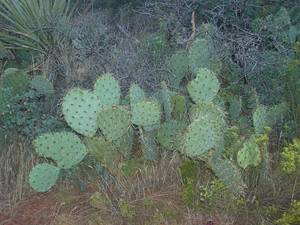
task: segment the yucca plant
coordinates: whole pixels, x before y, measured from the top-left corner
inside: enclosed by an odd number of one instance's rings
[[[56,30],[57,25],[63,23],[67,23],[73,14],[73,8],[70,0],[0,0],[0,42],[4,45],[6,49],[24,49],[46,54],[52,46],[61,41],[62,41],[63,35],[59,34]]]

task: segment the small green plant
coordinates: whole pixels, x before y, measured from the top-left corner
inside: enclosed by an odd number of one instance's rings
[[[119,207],[121,216],[127,218],[132,219],[135,215],[136,214],[134,206],[131,205],[127,200],[123,199],[122,198],[119,202]]]
[[[282,153],[281,154],[281,167],[284,172],[288,174],[291,174],[299,171],[300,165],[300,141],[299,139],[295,139],[292,143],[285,147],[284,148]]]
[[[275,221],[275,224],[280,225],[296,225],[300,223],[300,201],[293,201],[289,210],[282,215],[281,218]]]

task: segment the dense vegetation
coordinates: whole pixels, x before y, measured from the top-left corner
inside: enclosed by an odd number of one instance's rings
[[[0,212],[12,208],[22,199],[33,199],[37,192],[46,193],[53,192],[62,207],[80,208],[69,187],[78,188],[90,210],[76,220],[65,213],[58,213],[48,224],[158,224],[268,224],[300,225],[300,2],[296,0],[277,1],[261,0],[225,0],[77,0],[0,0],[0,201],[9,203],[0,205]]]

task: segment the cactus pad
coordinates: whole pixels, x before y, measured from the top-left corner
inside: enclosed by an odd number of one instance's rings
[[[130,127],[129,127],[126,133],[121,137],[113,141],[114,146],[115,146],[120,153],[127,159],[128,159],[131,157],[132,153],[132,149],[134,141],[134,132],[132,128]]]
[[[111,143],[107,141],[104,137],[100,136],[100,137],[87,138],[86,141],[88,152],[100,162],[102,163],[100,164],[106,167],[112,172],[116,169],[115,164],[119,154],[115,146]]]
[[[253,114],[253,124],[255,129],[255,133],[258,134],[262,134],[264,132],[264,128],[269,125],[268,118],[268,111],[267,107],[263,106],[258,106]]]
[[[219,151],[223,148],[224,141],[223,134],[222,130],[216,128],[212,120],[205,116],[201,116],[192,122],[188,128],[186,133],[184,142],[185,152],[189,157],[198,157],[205,156],[207,152],[211,149],[215,149]]]
[[[31,81],[30,83],[30,87],[35,90],[40,94],[42,95],[46,95],[46,96],[54,94],[54,88],[51,82],[44,77],[40,75],[39,76],[35,76]]]
[[[128,130],[131,124],[129,112],[124,109],[120,107],[114,106],[114,107],[106,109],[103,110],[99,112],[98,117],[98,126],[101,130],[106,139],[110,140],[108,141],[113,141],[123,136]]]
[[[201,103],[192,106],[189,113],[191,121],[192,120],[194,120],[198,118],[199,117],[204,117],[202,116],[208,117],[214,126],[220,130],[224,130],[225,126],[226,128],[226,123],[224,119],[226,117],[225,116],[224,112],[215,105],[209,102],[207,103]]]
[[[185,120],[186,118],[187,112],[186,101],[185,96],[177,94],[178,95],[172,96],[172,104],[173,106],[172,117],[177,120]]]
[[[59,176],[60,169],[58,167],[45,163],[41,164],[39,164],[32,168],[32,169],[29,175],[29,181],[30,185],[35,191],[40,192],[45,192],[49,190],[50,188],[54,186]]]
[[[167,148],[165,149],[175,150],[179,148],[180,142],[180,138],[179,136],[182,132],[185,127],[185,124],[181,121],[171,120],[173,121],[169,121],[162,124],[158,132],[157,137],[158,141],[162,147]]]
[[[97,130],[97,114],[99,110],[103,107],[100,102],[97,96],[91,92],[87,90],[83,90],[79,88],[74,88],[64,97],[62,105],[62,109],[64,117],[70,127],[74,129],[77,132],[81,134],[89,137],[94,136]]]
[[[9,68],[5,70],[1,78],[1,86],[7,88],[11,88],[14,94],[22,94],[29,86],[29,80],[27,75],[24,71],[14,68]]]
[[[142,101],[145,100],[146,96],[144,91],[143,90],[139,85],[135,84],[134,84],[132,85],[131,86],[129,91],[130,103],[131,107],[137,103]]]
[[[156,102],[150,101],[144,101],[140,102],[135,105],[134,106],[132,110],[132,116],[131,120],[133,124],[140,126],[150,126],[155,125],[160,123],[160,115],[161,117],[160,110],[160,106]]]
[[[234,120],[238,119],[238,118],[240,115],[242,108],[242,102],[240,96],[232,96],[229,100],[229,107],[228,111],[229,111],[230,118]]]
[[[54,133],[50,133],[44,134],[37,138],[34,142],[35,149],[38,154],[42,156],[47,158],[51,158],[56,161],[57,165],[61,168],[68,169],[76,165],[83,160],[87,152],[85,145],[81,143],[81,140],[74,133],[70,132],[58,132]]]
[[[94,87],[94,92],[99,98],[104,108],[114,106],[112,105],[117,105],[120,103],[121,91],[118,81],[111,75],[113,74],[105,74],[96,80]]]
[[[209,102],[212,101],[217,94],[218,93],[220,84],[217,78],[213,72],[207,69],[202,68],[198,70],[198,72],[196,78],[189,83],[187,87],[189,93],[193,101],[197,103],[205,102]]]
[[[175,87],[179,87],[180,83],[189,71],[189,59],[186,52],[184,51],[179,51],[171,56],[171,57],[167,63],[170,73],[168,77],[169,81],[171,86]]]
[[[197,39],[193,42],[189,52],[189,64],[192,71],[196,73],[199,68],[215,69],[217,63],[216,63],[218,59],[217,59],[216,55],[212,54],[216,52],[215,48],[214,48],[212,40],[210,39],[198,38],[200,39]]]
[[[217,177],[224,182],[224,183],[228,188],[228,189],[237,194],[244,196],[246,187],[247,187],[244,182],[241,175],[240,171],[236,165],[229,160],[218,157],[213,157],[209,162],[209,164]]]
[[[255,138],[251,138],[249,141],[245,142],[242,149],[238,152],[237,157],[237,161],[240,167],[241,167],[244,169],[248,167],[248,166],[252,166],[254,167],[258,166],[261,161],[261,154],[259,148],[259,147],[255,142]]]

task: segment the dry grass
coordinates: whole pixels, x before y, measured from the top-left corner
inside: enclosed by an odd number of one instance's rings
[[[19,201],[23,199],[30,194],[30,187],[27,181],[28,174],[35,163],[36,162],[36,158],[33,153],[32,148],[29,143],[24,140],[20,138],[16,138],[16,140],[5,149],[4,149],[0,155],[0,160],[1,164],[0,171],[0,212],[5,208],[6,210],[9,209],[13,212],[14,205]]]

